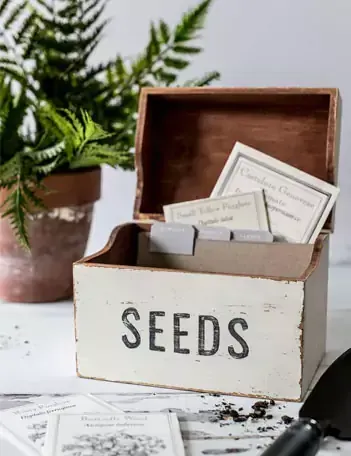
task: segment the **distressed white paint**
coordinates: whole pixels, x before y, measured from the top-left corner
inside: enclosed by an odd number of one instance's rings
[[[84,377],[94,377],[115,381],[132,382],[183,388],[298,400],[301,395],[301,323],[304,304],[304,283],[214,274],[200,274],[169,271],[135,270],[131,269],[77,264],[74,269],[76,312],[77,364],[79,374]],[[212,315],[220,322],[220,346],[218,352],[211,356],[198,356],[198,315]],[[243,331],[238,324],[236,329],[250,347],[248,357],[236,360],[228,354],[228,346],[233,345],[238,352],[242,350],[228,331],[228,322],[234,318],[245,318],[249,328]],[[121,338],[125,333],[131,341],[135,340],[122,321],[122,312],[129,307],[137,308],[141,320],[129,319],[141,334],[141,345],[132,349],[126,347]],[[190,350],[190,354],[174,353],[173,334],[173,313],[190,313],[190,319],[181,319],[181,331],[188,331],[188,336],[180,336],[180,346]],[[156,344],[164,346],[165,352],[149,351],[149,311],[165,311],[165,316],[156,318],[156,326],[165,332],[156,335]],[[212,338],[207,344],[212,346]]]
[[[6,350],[0,350],[0,362],[6,375],[0,375],[0,392],[12,395],[4,397],[0,396],[0,410],[3,401],[26,401],[29,394],[85,393],[105,393],[99,397],[126,411],[148,411],[175,410],[180,418],[187,456],[222,455],[229,454],[228,449],[239,448],[249,449],[242,456],[256,456],[260,454],[258,447],[272,442],[271,437],[284,430],[284,426],[279,424],[279,428],[261,434],[257,428],[262,425],[262,421],[243,423],[208,423],[217,405],[224,399],[235,404],[236,408],[243,407],[244,413],[248,413],[254,400],[241,397],[216,397],[199,394],[109,382],[99,382],[78,378],[75,374],[74,356],[73,307],[71,301],[36,305],[18,305],[2,303],[0,307],[0,333],[18,338],[20,345]],[[330,271],[330,310],[328,318],[328,337],[327,354],[312,386],[328,365],[340,354],[351,346],[351,312],[347,310],[349,303],[348,283],[351,272],[350,268],[332,267]],[[345,456],[351,454],[351,442],[340,442],[329,438],[323,444],[318,456]],[[271,411],[273,419],[263,424],[275,426],[283,414],[296,417],[300,404],[290,403],[278,403]],[[24,456],[1,437],[0,429],[0,456]],[[29,348],[31,355],[25,356]],[[22,342],[29,339],[29,345]],[[15,329],[13,325],[18,325],[20,329]]]
[[[46,217],[50,219],[56,219],[69,222],[78,222],[85,218],[92,219],[92,204],[85,205],[72,207],[65,207],[55,208],[51,210],[47,211],[39,212],[32,214],[29,216],[31,220],[40,220]]]

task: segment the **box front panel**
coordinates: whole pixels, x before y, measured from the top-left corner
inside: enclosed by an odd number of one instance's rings
[[[301,392],[301,319],[303,304],[303,283],[220,275],[110,268],[78,264],[74,268],[76,316],[77,358],[78,374],[84,377],[116,381],[141,383],[170,387],[298,400]]]

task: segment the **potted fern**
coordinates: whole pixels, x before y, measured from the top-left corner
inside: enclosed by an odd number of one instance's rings
[[[11,90],[11,86],[3,76],[0,80],[0,146],[2,163],[0,167],[0,293],[2,298],[10,301],[31,302],[52,301],[70,297],[72,293],[72,263],[84,254],[89,233],[94,204],[100,195],[100,184],[101,164],[116,166],[118,159],[114,146],[106,142],[112,136],[94,122],[88,113],[82,109],[79,115],[66,109],[58,111],[47,103],[36,108],[36,115],[42,134],[38,141],[23,132],[23,124],[31,108],[24,91],[15,97]]]
[[[89,62],[93,52],[99,44],[108,21],[101,20],[105,5],[104,0],[61,0],[54,2],[47,0],[0,0],[0,272],[0,299],[23,302],[43,302],[63,299],[72,297],[72,263],[84,255],[95,201],[100,197],[101,166],[107,165],[133,171],[134,167],[133,147],[139,92],[143,86],[168,86],[176,83],[181,72],[189,66],[191,57],[203,51],[194,41],[203,27],[212,0],[204,0],[184,14],[177,25],[171,29],[163,20],[150,24],[149,40],[144,50],[133,59],[125,59],[118,55],[110,61],[93,67]],[[185,82],[187,86],[207,86],[219,77],[218,72],[210,72],[202,77]]]

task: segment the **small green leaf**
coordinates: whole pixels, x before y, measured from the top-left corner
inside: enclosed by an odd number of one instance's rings
[[[61,158],[62,157],[58,156],[51,162],[47,164],[37,165],[33,166],[34,173],[35,172],[44,175],[48,175],[57,168],[61,160]]]
[[[167,72],[162,69],[161,69],[157,71],[156,75],[157,79],[169,85],[176,81],[177,77],[175,74]]]
[[[203,50],[202,48],[198,47],[184,46],[178,45],[173,48],[173,50],[174,52],[182,54],[198,54],[202,52]]]
[[[160,44],[158,38],[156,29],[154,23],[152,22],[150,26],[150,43],[152,47],[154,55],[159,53],[160,51]]]
[[[167,67],[180,70],[186,68],[189,64],[189,62],[185,60],[176,58],[166,57],[164,60],[164,62]]]
[[[201,78],[195,79],[185,82],[184,86],[202,87],[207,86],[212,82],[219,79],[220,77],[220,73],[215,71],[213,72],[207,73]]]
[[[166,44],[169,42],[171,34],[169,28],[169,26],[162,20],[160,20],[160,24],[159,26],[160,30],[160,34],[162,38],[164,44]]]
[[[23,192],[26,197],[34,206],[35,207],[40,209],[45,210],[47,209],[42,199],[41,199],[24,183],[22,186],[22,188]]]
[[[101,4],[101,0],[92,0],[91,2],[87,1],[87,4],[84,10],[83,10],[81,18],[83,19],[84,18],[88,15],[97,7]],[[102,6],[102,10],[104,10],[106,5],[106,2],[104,2]]]
[[[34,34],[34,27],[33,27],[36,20],[36,14],[32,13],[26,19],[18,31],[16,37],[16,41],[20,43],[24,42],[25,40],[29,41],[35,38],[31,35]],[[30,34],[30,36],[27,35]]]
[[[28,150],[23,153],[32,159],[33,159],[35,163],[40,163],[43,161],[51,159],[61,154],[65,147],[65,143],[66,142],[62,141],[61,142],[45,149],[37,150]]]
[[[205,20],[211,4],[213,0],[203,0],[200,4],[186,12],[182,17],[181,21],[177,26],[175,31],[174,42],[177,43],[181,43],[195,39],[197,32],[203,29]]]
[[[125,65],[121,56],[117,56],[115,63],[115,66],[116,72],[119,78],[123,79],[126,75],[127,73]]]

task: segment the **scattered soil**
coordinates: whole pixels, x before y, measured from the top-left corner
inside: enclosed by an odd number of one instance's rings
[[[245,426],[245,424],[248,420],[258,424],[257,431],[260,433],[268,433],[279,429],[279,425],[283,424],[289,426],[295,419],[287,415],[277,416],[276,418],[277,422],[275,423],[271,421],[276,417],[271,413],[271,409],[276,406],[275,400],[260,400],[253,403],[251,407],[252,411],[248,413],[243,413],[243,407],[235,407],[234,403],[222,400],[215,405],[215,409],[212,410],[214,417],[209,421],[214,422],[220,422],[220,426],[226,426],[232,423],[241,423],[241,426]],[[278,406],[279,410],[285,406]],[[218,395],[212,395],[216,397],[221,397]]]
[[[250,413],[246,414],[242,412],[244,407],[236,408],[234,404],[223,400],[218,404],[215,405],[216,409],[213,411],[215,416],[215,421],[221,421],[226,420],[233,421],[239,423],[243,423],[250,419],[256,422],[260,420],[271,420],[274,416],[271,414],[267,414],[268,409],[273,406],[271,402],[265,401],[257,401],[250,407],[254,410]],[[263,433],[264,429],[273,430],[268,428],[272,427],[270,426],[266,427],[261,427]]]
[[[294,420],[293,418],[287,415],[283,415],[281,418],[282,422],[287,425],[291,424]]]

